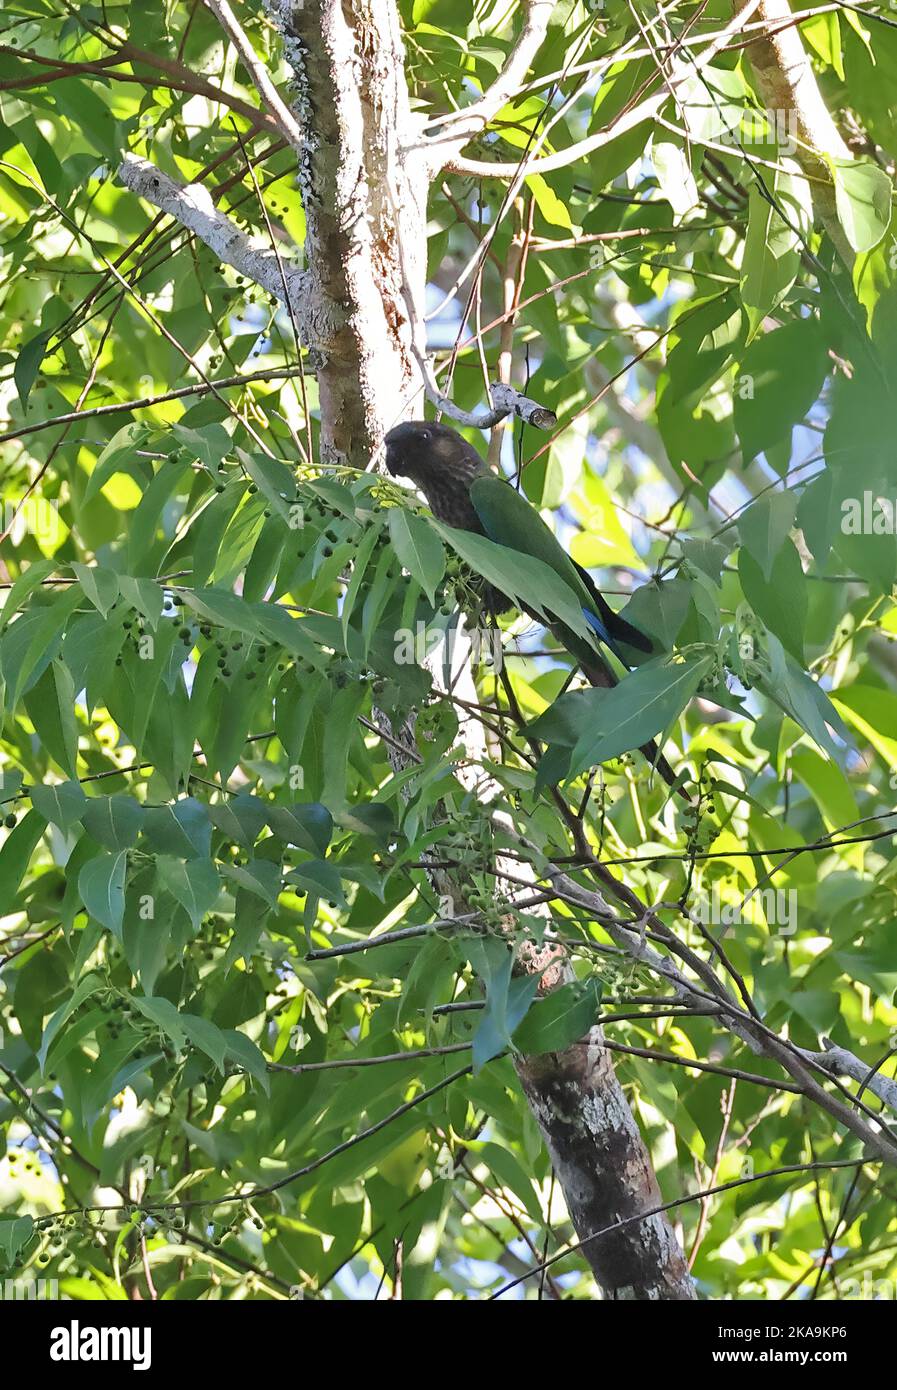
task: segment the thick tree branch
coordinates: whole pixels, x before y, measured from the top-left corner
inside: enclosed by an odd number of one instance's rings
[[[193,72],[174,60],[143,50],[129,42],[123,42],[112,55],[96,60],[73,63],[0,44],[0,53],[16,60],[49,67],[51,71],[3,79],[0,83],[0,91],[19,90],[38,87],[76,75],[99,76],[104,81],[135,84],[145,87],[156,86],[184,93],[201,96],[213,103],[223,105],[244,116],[256,128],[264,128],[273,133],[279,133],[280,127],[274,118],[235,95],[221,90],[201,75]],[[125,63],[145,66],[167,75],[164,80],[135,72],[118,72],[116,66]]]
[[[777,122],[784,119],[786,130],[795,126],[795,158],[809,179],[816,213],[846,265],[853,265],[854,255],[842,229],[835,203],[835,192],[826,155],[836,159],[852,159],[851,155],[826,107],[798,28],[789,24],[791,9],[787,0],[760,0],[759,16],[768,26],[768,32],[755,39],[747,49],[759,93],[767,110],[775,113]],[[746,11],[736,0],[737,18],[741,18]]]
[[[405,417],[422,392],[422,374],[411,344],[417,323],[422,321],[426,265],[426,178],[421,157],[409,152],[420,121],[412,114],[404,74],[404,53],[398,12],[392,0],[306,0],[272,0],[272,12],[283,36],[286,56],[294,75],[297,107],[310,134],[298,172],[307,222],[305,252],[309,273],[309,301],[328,317],[335,330],[320,345],[326,358],[318,372],[323,456],[366,466],[390,427]]]
[[[223,262],[254,281],[267,292],[284,298],[283,286],[275,253],[268,244],[243,232],[227,215],[216,208],[207,187],[199,184],[179,185],[148,160],[129,152],[124,157],[118,172],[121,182],[132,191],[197,235]],[[301,297],[304,272],[288,268],[288,281],[297,297]]]
[[[710,965],[682,946],[650,909],[642,911],[645,922],[660,930],[667,945],[681,956],[699,976],[704,988],[694,986],[679,968],[648,945],[642,933],[608,919],[607,904],[602,894],[585,888],[560,871],[552,872],[552,882],[572,901],[577,902],[599,920],[615,944],[635,960],[669,982],[679,1000],[689,1005],[706,1005],[708,993],[723,1006],[721,1021],[756,1054],[777,1061],[800,1083],[805,1094],[866,1143],[877,1156],[892,1165],[897,1163],[897,1147],[891,1139],[875,1132],[856,1113],[826,1093],[805,1069],[812,1066],[833,1075],[846,1074],[861,1082],[887,1106],[897,1101],[897,1086],[887,1078],[871,1073],[870,1067],[844,1049],[828,1049],[820,1054],[785,1042],[732,1001]],[[633,893],[624,890],[633,907],[642,907]]]
[[[287,303],[299,327],[304,346],[315,347],[322,338],[326,340],[330,327],[308,295],[309,273],[283,262],[269,242],[248,235],[235,225],[227,215],[216,208],[208,190],[201,184],[179,185],[149,161],[134,154],[126,154],[118,172],[121,182],[138,196],[177,220],[179,224],[199,237],[222,261],[282,302]]]
[[[581,1040],[562,1051],[533,1057],[517,1056],[514,1063],[524,1092],[538,1121],[577,1233],[583,1235],[623,1219],[620,1233],[588,1244],[583,1251],[600,1285],[608,1295],[621,1300],[692,1300],[697,1296],[672,1226],[665,1218],[648,1215],[644,1221],[626,1220],[632,1213],[647,1212],[658,1203],[658,1190],[649,1154],[597,1025]],[[481,803],[494,803],[493,818],[505,834],[518,838],[512,818],[501,808],[501,787],[478,765],[488,754],[485,731],[475,714],[476,700],[469,665],[462,659],[458,663],[459,682],[472,696],[458,732],[470,760],[460,777]],[[542,993],[573,978],[563,945],[550,939],[550,928],[541,947],[525,941],[518,952],[519,969],[540,975]],[[470,888],[464,866],[448,869],[435,865],[428,872],[434,890],[460,906]],[[512,881],[522,885],[513,905],[519,912],[532,907],[535,875],[529,865],[513,863],[524,875],[513,874]],[[390,741],[389,758],[396,770],[415,760],[414,732],[409,722],[400,733],[408,751],[404,756]],[[592,903],[609,919],[613,914],[596,893]],[[454,659],[464,658],[458,642],[453,649]],[[430,659],[439,667],[439,652]]]

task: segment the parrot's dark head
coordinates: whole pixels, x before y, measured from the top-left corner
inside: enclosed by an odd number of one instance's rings
[[[468,486],[485,468],[483,460],[473,447],[455,430],[445,425],[424,421],[407,421],[393,428],[385,435],[386,457],[386,468],[393,477],[408,477],[426,492],[430,483],[440,475]]]
[[[435,517],[448,524],[461,529],[482,532],[482,527],[470,498],[470,487],[474,480],[489,470],[480,455],[458,432],[448,426],[424,421],[408,421],[393,428],[385,435],[386,467],[390,475],[409,478],[425,496]]]

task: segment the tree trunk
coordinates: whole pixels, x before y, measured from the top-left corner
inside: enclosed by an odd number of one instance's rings
[[[315,345],[326,359],[318,372],[324,447],[356,463],[367,462],[391,424],[407,415],[421,388],[420,364],[413,348],[421,342],[425,272],[427,172],[423,160],[408,150],[416,135],[404,79],[402,44],[395,5],[364,0],[310,0],[291,12],[285,34],[300,97],[296,110],[309,132],[301,171],[309,225],[305,250],[310,296],[325,306],[317,321],[341,321],[328,342]],[[520,1081],[544,1136],[579,1239],[658,1203],[658,1190],[648,1154],[597,1029],[587,1039],[563,1052],[520,1061]],[[583,1245],[583,1254],[608,1297],[685,1300],[696,1296],[676,1239],[664,1216],[655,1216]],[[452,886],[459,901],[465,892],[462,884]],[[471,728],[462,731],[470,754]]]
[[[662,1202],[649,1155],[601,1038],[601,1029],[596,1027],[582,1040],[562,1052],[520,1059],[516,1069],[529,1103],[539,1123],[578,1238],[586,1243],[581,1248],[607,1298],[622,1300],[692,1300],[697,1296],[676,1236],[663,1213],[632,1222],[633,1214],[659,1206]],[[587,1237],[623,1221],[628,1223],[594,1240]]]
[[[422,377],[411,339],[416,325],[422,323],[426,265],[426,179],[421,159],[411,150],[418,130],[408,102],[398,11],[384,0],[355,0],[341,5],[330,0],[282,1],[277,13],[295,80],[295,110],[306,137],[300,157],[300,182],[307,221],[305,256],[308,273],[305,320],[312,325],[319,393],[324,458],[366,467],[390,427],[407,416],[413,403],[422,404]]]

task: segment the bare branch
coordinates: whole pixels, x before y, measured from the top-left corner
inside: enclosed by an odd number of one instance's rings
[[[226,0],[205,0],[206,5],[215,15],[238,52],[243,63],[250,75],[261,100],[275,119],[283,135],[299,150],[303,147],[304,137],[295,117],[279,94],[264,65],[258,58],[248,38]]]
[[[805,1070],[805,1066],[815,1067],[833,1076],[844,1074],[856,1079],[888,1106],[897,1103],[897,1084],[870,1071],[870,1067],[845,1049],[831,1048],[820,1054],[783,1041],[774,1033],[735,1005],[707,965],[682,948],[681,952],[699,972],[713,999],[723,1007],[722,1022],[756,1054],[776,1061],[800,1083],[803,1091],[842,1124],[860,1137],[878,1157],[891,1164],[895,1164],[895,1151],[884,1135],[875,1133],[862,1119],[826,1093]],[[601,893],[590,891],[560,872],[552,872],[552,881],[566,896],[596,914],[613,941],[634,959],[669,982],[679,999],[688,1004],[707,1002],[704,990],[696,986],[670,961],[666,960],[649,946],[641,932],[634,932],[608,919],[606,903]],[[645,920],[650,920],[653,910],[647,909]],[[675,938],[667,944],[675,946]]]
[[[133,192],[172,217],[198,237],[224,262],[282,302],[287,303],[300,328],[304,346],[313,346],[317,336],[310,326],[307,293],[307,272],[281,262],[269,243],[245,233],[225,214],[216,208],[208,190],[201,184],[179,185],[144,157],[130,153],[125,155],[117,173],[121,182]]]
[[[121,182],[132,191],[197,235],[221,260],[283,301],[285,297],[283,283],[276,255],[267,243],[246,234],[225,214],[216,208],[208,189],[199,184],[179,185],[148,160],[133,153],[127,153],[117,171]],[[304,272],[287,268],[285,276],[291,296],[301,297]]]
[[[545,37],[555,0],[526,0],[523,9],[523,22],[521,30],[508,55],[505,65],[481,98],[463,109],[440,119],[441,124],[451,122],[449,149],[458,153],[469,140],[484,130],[520,87]]]
[[[479,177],[494,177],[514,180],[521,174],[545,174],[581,161],[642,123],[655,117],[670,98],[670,91],[691,80],[693,75],[709,65],[735,32],[739,32],[748,18],[761,5],[761,0],[746,0],[744,7],[700,54],[687,62],[677,63],[669,79],[669,86],[665,86],[635,106],[624,110],[611,125],[572,145],[540,159],[509,162],[494,162],[465,158],[452,149],[442,165],[447,171]],[[529,155],[535,154],[544,140],[540,138],[535,141]]]
[[[880,1074],[847,1049],[833,1044],[823,1037],[825,1051],[815,1052],[801,1049],[802,1055],[821,1069],[836,1075],[847,1076],[858,1082],[863,1089],[870,1091],[889,1109],[897,1115],[897,1082]]]
[[[42,430],[115,414],[153,408],[161,404],[193,395],[235,386],[240,387],[256,382],[288,378],[295,372],[293,367],[276,368],[272,367],[254,372],[216,379],[211,382],[200,382],[177,388],[154,396],[110,403],[80,411],[75,410],[24,425],[0,434],[0,444],[29,435]]]
[[[439,411],[458,423],[472,428],[489,429],[512,414],[541,430],[549,429],[558,422],[554,412],[520,393],[508,384],[492,383],[489,388],[493,408],[472,412],[464,411],[440,391],[429,363],[421,354],[419,360],[423,375],[426,394]]]

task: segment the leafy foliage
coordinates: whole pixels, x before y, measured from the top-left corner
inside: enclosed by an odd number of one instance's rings
[[[804,1098],[776,1089],[779,1071],[752,1056],[718,1020],[655,1005],[663,983],[614,949],[602,924],[558,898],[550,908],[576,979],[542,1001],[506,947],[546,920],[513,908],[504,866],[529,845],[536,876],[560,858],[585,883],[579,832],[718,968],[698,922],[708,902],[731,918],[711,920],[769,1029],[818,1050],[825,1037],[874,1067],[894,1046],[894,673],[897,354],[890,156],[896,31],[850,12],[820,14],[802,28],[828,105],[850,122],[857,158],[832,164],[836,211],[856,264],[841,268],[790,155],[781,157],[768,129],[719,140],[759,105],[745,50],[728,46],[663,115],[613,137],[578,163],[531,175],[505,216],[506,182],[450,174],[429,202],[430,279],[446,292],[486,231],[495,228],[483,267],[483,325],[502,315],[504,270],[520,230],[530,229],[515,343],[527,355],[529,395],[558,414],[557,436],[519,428],[503,460],[571,553],[658,643],[659,652],[611,690],[572,689],[564,653],[542,653],[527,619],[502,619],[505,679],[480,666],[478,700],[490,711],[487,768],[517,836],[495,822],[466,779],[451,684],[421,660],[472,604],[476,571],[538,610],[548,582],[581,624],[578,595],[534,557],[436,525],[397,484],[348,468],[314,466],[318,403],[313,373],[299,384],[289,322],[172,221],[152,220],[111,174],[128,147],[184,180],[217,181],[228,205],[256,235],[267,230],[243,150],[256,164],[269,217],[298,246],[306,225],[293,159],[239,104],[258,104],[205,6],[141,4],[139,30],[121,82],[103,67],[115,35],[138,29],[123,6],[74,13],[47,0],[7,0],[1,82],[3,586],[0,617],[0,1269],[54,1276],[73,1299],[117,1296],[143,1283],[142,1246],[161,1298],[371,1296],[400,1269],[405,1297],[471,1296],[561,1248],[572,1229],[552,1186],[549,1159],[514,1074],[513,1051],[556,1051],[603,1016],[666,1197],[789,1164],[860,1157],[855,1143]],[[775,1297],[808,1285],[836,1231],[836,1269],[843,1278],[894,1277],[892,1209],[870,1167],[750,1182],[681,1209],[695,1276],[709,1297]],[[559,4],[525,90],[469,152],[481,160],[518,160],[541,131],[541,158],[607,127],[655,71],[631,11]],[[409,82],[420,106],[441,111],[447,89],[459,103],[494,79],[514,37],[464,0],[403,3]],[[659,734],[676,769],[687,765],[699,799],[691,813],[670,800],[634,750]],[[458,406],[482,403],[477,342],[462,332],[451,391]],[[464,864],[467,900],[446,911],[426,874],[427,863]],[[555,75],[579,45],[596,81],[559,109]],[[275,37],[254,6],[241,15],[260,56],[283,79]],[[419,762],[392,762],[381,714],[395,731],[414,724]],[[550,1272],[577,1298],[595,1290],[575,1254]],[[722,3],[681,11],[696,36],[724,25]],[[735,1080],[687,1062],[711,1058],[761,1081]],[[460,325],[451,306],[435,319],[449,345]],[[497,355],[498,328],[483,330],[485,355]]]

